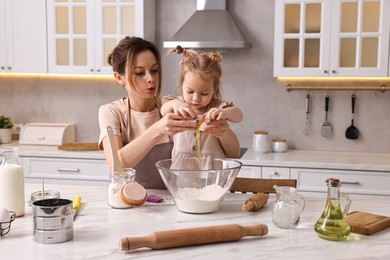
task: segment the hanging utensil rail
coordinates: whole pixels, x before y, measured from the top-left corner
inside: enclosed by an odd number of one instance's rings
[[[380,85],[382,86],[374,87],[355,87],[335,86],[329,87],[321,86],[317,87],[301,86],[293,86],[289,84],[287,84],[287,91],[289,92],[293,90],[372,90],[381,91],[383,94],[386,90],[390,90],[390,86]]]

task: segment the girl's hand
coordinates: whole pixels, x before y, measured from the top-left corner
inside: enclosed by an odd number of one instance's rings
[[[213,120],[218,120],[227,119],[228,116],[226,111],[222,109],[218,108],[212,108],[206,113],[205,118],[206,123],[210,123]]]
[[[197,115],[190,106],[186,103],[178,99],[174,100],[170,102],[173,102],[172,109],[173,107],[173,112],[177,115],[181,116],[185,119],[193,119],[197,117]]]
[[[204,133],[210,134],[215,136],[218,138],[220,138],[229,131],[230,131],[230,127],[226,119],[223,119],[219,120],[212,120],[208,123],[206,128],[204,129]]]

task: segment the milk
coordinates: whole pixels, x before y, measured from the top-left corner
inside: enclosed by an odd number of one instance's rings
[[[0,167],[0,208],[5,208],[16,213],[16,217],[23,216],[25,212],[25,205],[24,182],[24,176],[22,166],[18,165],[20,164],[6,162]]]

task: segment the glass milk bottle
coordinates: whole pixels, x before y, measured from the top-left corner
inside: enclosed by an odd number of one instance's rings
[[[24,175],[22,167],[18,162],[18,148],[14,147],[0,149],[0,158],[2,161],[0,167],[0,208],[5,208],[16,213],[16,217],[24,216],[25,210],[25,204],[24,181]]]

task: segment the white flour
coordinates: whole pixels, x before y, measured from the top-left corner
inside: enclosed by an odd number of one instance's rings
[[[205,187],[201,189],[193,188],[179,188],[177,192],[175,201],[177,206],[180,211],[192,213],[207,213],[215,211],[218,209],[227,191],[217,184],[213,184]]]
[[[130,206],[124,203],[120,195],[123,184],[115,183],[111,182],[108,186],[107,190],[108,192],[108,205],[112,207],[113,208],[129,208]]]

